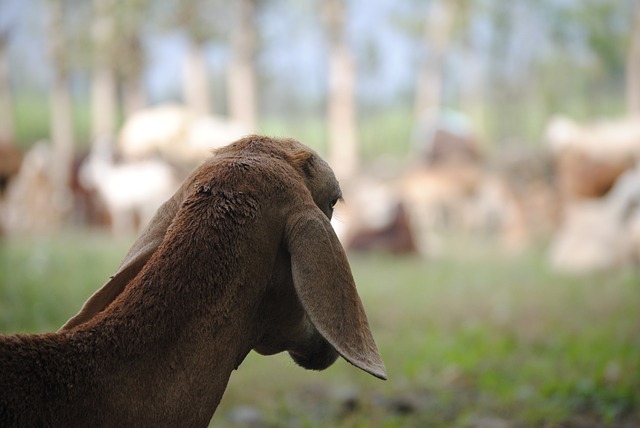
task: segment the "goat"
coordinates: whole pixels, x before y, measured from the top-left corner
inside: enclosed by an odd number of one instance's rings
[[[344,251],[329,222],[335,205],[342,195],[332,170],[317,154],[295,140],[250,136],[219,149],[187,178],[171,199],[164,203],[111,277],[57,333],[0,337],[0,426],[207,426],[223,394],[232,371],[237,368],[251,349],[266,356],[286,350],[297,364],[307,369],[324,370],[340,356],[371,375],[386,380],[386,370],[378,352]]]
[[[4,229],[9,234],[42,233],[48,233],[57,229],[63,221],[64,214],[68,208],[68,200],[55,191],[54,153],[50,143],[44,140],[36,143],[25,154],[17,175],[10,181],[0,208],[0,229]]]
[[[5,143],[0,139],[0,198],[3,196],[10,182],[19,173],[23,158],[23,153],[14,146],[9,143]]]
[[[599,121],[587,124],[579,124],[566,117],[558,116],[551,119],[547,125],[545,132],[545,138],[552,153],[558,154],[568,150],[580,151],[594,159],[601,159],[612,162],[626,161],[630,159],[638,159],[640,155],[640,122],[637,117],[629,117]]]
[[[135,218],[139,216],[141,225],[148,223],[157,209],[167,197],[171,195],[179,185],[176,174],[171,166],[166,162],[160,159],[149,159],[116,163],[113,159],[110,138],[101,136],[97,138],[94,142],[90,153],[81,166],[79,172],[79,181],[84,190],[95,190],[107,209],[111,218],[113,232],[118,234],[127,233],[137,230]]]
[[[548,124],[545,133],[547,144],[554,159],[560,193],[564,203],[568,203],[602,197],[610,191],[617,179],[640,159],[640,120],[635,117],[621,118],[585,124],[579,124],[568,118],[555,116]]]
[[[418,251],[413,232],[411,223],[404,203],[400,201],[396,203],[393,209],[392,217],[388,223],[379,228],[363,228],[357,231],[351,238],[348,243],[347,248],[352,251],[366,251],[377,250],[388,251],[394,254],[407,254],[414,253]]]
[[[126,160],[137,160],[146,159],[158,154],[163,158],[177,164],[190,167],[198,164],[208,157],[211,149],[223,146],[227,143],[250,133],[250,129],[242,123],[217,116],[199,114],[181,105],[167,104],[138,111],[126,120],[120,132],[118,146],[120,152]]]
[[[613,268],[635,261],[637,251],[640,247],[639,232],[640,220],[640,164],[633,169],[628,170],[617,179],[613,187],[605,196],[571,203],[566,207],[564,220],[551,243],[549,257],[552,266],[556,269],[572,273],[586,273]]]

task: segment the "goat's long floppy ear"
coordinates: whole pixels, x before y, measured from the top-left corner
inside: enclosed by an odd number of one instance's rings
[[[127,254],[114,275],[97,291],[87,300],[79,312],[71,318],[59,329],[61,333],[87,321],[105,309],[125,288],[128,283],[136,276],[162,243],[168,228],[178,211],[184,197],[183,192],[178,190],[174,196],[163,204],[158,210],[150,222],[135,242]]]
[[[386,370],[372,335],[364,309],[357,292],[354,280],[343,248],[326,216],[315,206],[290,219],[287,225],[286,240],[291,257],[291,266],[294,285],[297,295],[310,319],[318,331],[336,350],[345,359],[357,367],[381,379],[387,379]]]

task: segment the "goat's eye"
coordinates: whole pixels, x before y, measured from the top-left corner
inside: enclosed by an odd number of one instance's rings
[[[335,199],[331,201],[330,205],[332,209],[333,209],[338,202],[339,200],[339,198],[335,198]]]

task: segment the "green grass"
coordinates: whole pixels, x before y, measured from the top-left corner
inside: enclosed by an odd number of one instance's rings
[[[16,143],[23,149],[27,149],[36,142],[43,139],[50,140],[50,101],[47,94],[39,94],[35,93],[26,95],[17,99],[13,106],[13,111],[15,128],[16,136],[15,134]],[[90,120],[90,110],[86,102],[82,103],[75,102],[72,108],[75,145],[77,151],[85,151],[89,148]]]
[[[19,332],[40,332],[56,330],[74,313],[79,309],[84,300],[100,287],[115,270],[131,242],[132,238],[115,239],[99,234],[66,233],[62,235],[34,238],[4,239],[0,240],[0,333]]]
[[[388,370],[389,380],[382,383],[341,360],[322,373],[301,370],[284,354],[265,358],[252,352],[233,375],[211,425],[222,428],[247,425],[233,423],[233,415],[246,406],[260,413],[265,426],[288,427],[466,427],[505,423],[519,427],[593,426],[632,427],[640,426],[640,277],[632,268],[581,277],[556,274],[546,266],[544,248],[535,248],[514,256],[494,250],[490,243],[474,240],[454,243],[447,256],[429,260],[381,255],[350,255],[353,271],[375,335]],[[43,239],[4,240],[0,245],[0,333],[56,330],[115,269],[132,238],[114,240],[104,235],[67,234]]]

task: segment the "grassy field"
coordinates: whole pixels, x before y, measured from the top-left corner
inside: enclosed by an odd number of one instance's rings
[[[448,255],[432,260],[393,257],[380,254],[350,255],[353,270],[390,378],[381,382],[342,361],[321,373],[301,370],[285,355],[266,357],[250,354],[233,377],[211,425],[215,427],[578,427],[640,427],[640,274],[632,268],[582,277],[563,276],[547,269],[542,248],[515,255],[504,254],[481,241],[464,241],[452,246]],[[104,235],[69,233],[56,237],[0,241],[0,333],[49,331],[57,329],[114,270],[133,238],[112,239]]]

